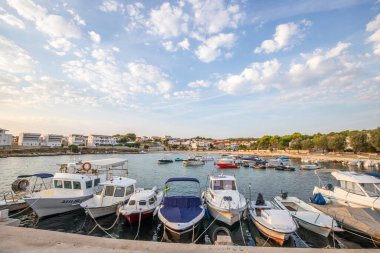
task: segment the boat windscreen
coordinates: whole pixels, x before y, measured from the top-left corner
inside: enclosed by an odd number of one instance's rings
[[[200,183],[198,179],[194,178],[189,178],[183,177],[181,178],[169,178],[166,182],[166,184],[170,182],[176,182],[183,181]]]
[[[36,173],[38,174],[26,175],[21,175],[16,178],[21,178],[34,177],[32,176],[38,177],[43,179],[46,178],[50,178],[54,176],[53,174],[45,173]]]

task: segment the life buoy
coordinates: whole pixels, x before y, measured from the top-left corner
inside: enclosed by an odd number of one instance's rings
[[[82,164],[82,170],[88,172],[90,171],[92,166],[90,162],[86,162]]]
[[[229,229],[225,227],[221,226],[219,227],[217,227],[213,232],[211,238],[212,242],[214,243],[216,242],[218,233],[223,232],[228,236],[232,237],[231,236],[231,233]]]

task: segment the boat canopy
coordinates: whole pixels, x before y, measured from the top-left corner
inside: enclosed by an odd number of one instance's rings
[[[186,181],[190,181],[200,183],[198,179],[194,178],[191,178],[181,177],[179,178],[169,178],[166,182],[166,184],[170,182]]]
[[[16,178],[21,178],[34,177],[32,176],[38,177],[43,179],[46,178],[50,178],[54,176],[53,174],[45,173],[36,173],[38,174],[26,175],[21,175]]]
[[[109,180],[99,184],[105,186],[110,185],[119,186],[123,187],[128,186],[135,184],[136,184],[136,180],[130,178],[120,177],[115,177],[111,180]]]
[[[314,173],[316,174],[325,173],[340,172],[339,170],[335,169],[317,169],[319,170],[315,170]]]
[[[122,166],[129,160],[118,158],[109,158],[107,159],[96,160],[90,161],[86,161],[91,163],[91,165],[97,167],[98,169],[102,168],[106,168]]]
[[[380,183],[380,179],[379,179],[375,177],[364,174],[360,174],[353,172],[334,172],[332,173],[331,173],[336,179],[342,181],[346,181],[358,183]]]

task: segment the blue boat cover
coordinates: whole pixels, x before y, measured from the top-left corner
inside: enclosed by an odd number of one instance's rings
[[[160,209],[161,214],[170,222],[185,223],[192,221],[195,218],[202,212],[202,208],[200,208],[201,203],[201,199],[199,197],[191,196],[174,196],[172,197],[165,197],[163,203],[164,206]]]
[[[278,159],[283,160],[288,160],[289,158],[285,156],[281,156],[279,157],[278,158]]]
[[[367,174],[371,176],[372,176],[376,177],[380,179],[380,173],[378,172],[371,172],[369,173],[365,173]]]
[[[170,178],[165,182],[167,183],[171,182],[186,181],[191,181],[199,183],[199,180],[195,178],[189,178],[183,177],[181,178]]]
[[[38,174],[26,175],[21,175],[17,177],[19,178],[33,177],[32,176],[38,177],[43,179],[46,178],[50,178],[54,176],[53,174],[45,173],[36,173]]]
[[[325,199],[324,198],[321,193],[316,193],[316,195],[315,193],[311,199],[311,202],[318,205],[325,205],[326,203]]]

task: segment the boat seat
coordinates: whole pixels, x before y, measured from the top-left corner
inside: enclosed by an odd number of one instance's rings
[[[202,207],[200,209],[201,201],[199,197],[191,196],[174,196],[172,197],[165,197],[163,203],[164,206],[160,209],[161,214],[169,221],[172,222],[185,223],[189,222],[199,215],[202,211]]]

